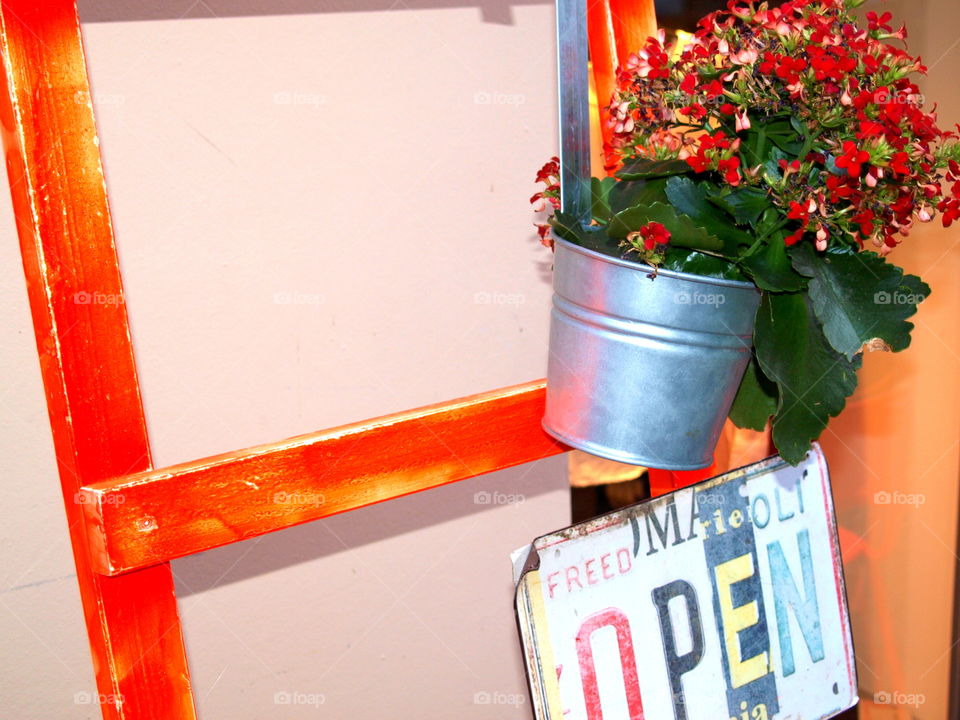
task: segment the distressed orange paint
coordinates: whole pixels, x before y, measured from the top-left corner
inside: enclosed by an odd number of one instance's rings
[[[567,451],[540,428],[544,401],[544,383],[540,381],[439,404],[163,469],[128,475],[86,486],[83,490],[95,565],[101,572],[116,574],[457,481]]]
[[[599,109],[601,134],[604,142],[608,144],[612,137],[612,130],[606,126],[607,115],[606,110],[616,88],[616,75],[618,67],[626,61],[630,54],[641,50],[648,37],[655,35],[657,31],[654,3],[650,0],[589,0],[587,13],[589,50]]]
[[[654,3],[649,0],[606,0],[609,4],[618,56],[620,63],[624,63],[631,53],[638,52],[645,45],[648,38],[655,35],[658,31],[656,19]]]
[[[612,130],[607,124],[607,113],[605,109],[609,104],[616,87],[616,71],[620,64],[609,0],[598,0],[594,2],[588,2],[587,16],[589,53],[599,112],[599,126],[604,143],[609,143],[612,138]],[[592,152],[595,156],[600,149],[595,147]]]
[[[195,717],[170,567],[164,564],[118,578],[103,577],[92,570],[84,516],[77,498],[81,485],[150,467],[150,455],[125,311],[122,303],[103,304],[88,302],[91,292],[123,297],[96,135],[76,9],[73,0],[3,0],[0,10],[0,43],[5,73],[0,80],[0,114],[7,167],[55,449],[80,590],[103,716],[108,719],[169,720]]]

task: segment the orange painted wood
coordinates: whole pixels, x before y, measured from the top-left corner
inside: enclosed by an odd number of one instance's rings
[[[548,436],[540,427],[544,403],[544,383],[540,381],[417,409],[168,468],[134,474],[85,486],[83,493],[96,566],[102,572],[113,575],[471,477],[564,452],[568,449]]]
[[[103,577],[91,569],[87,527],[78,496],[80,485],[149,468],[150,457],[121,287],[84,61],[77,12],[73,0],[2,0],[0,7],[0,43],[5,73],[0,80],[0,106],[6,161],[47,402],[83,608],[104,718],[134,720],[189,720],[195,716],[170,567],[164,564],[118,578]]]
[[[697,483],[725,472],[714,464],[705,469],[690,471],[673,471],[649,468],[649,476],[651,496],[656,497]]]
[[[605,145],[609,143],[612,136],[612,129],[607,126],[607,113],[605,109],[609,104],[616,87],[616,73],[619,63],[609,0],[596,0],[588,3],[588,35],[589,53],[598,105],[601,136]]]
[[[630,54],[639,51],[645,45],[648,38],[657,34],[657,25],[654,0],[609,0],[610,10],[619,61],[622,65]]]
[[[657,29],[654,0],[591,0],[588,4],[588,33],[589,49],[600,115],[600,127],[604,144],[609,143],[613,132],[606,124],[607,114],[605,109],[609,104],[615,90],[617,68],[624,63],[631,53],[636,52],[644,46],[647,38],[656,34]]]

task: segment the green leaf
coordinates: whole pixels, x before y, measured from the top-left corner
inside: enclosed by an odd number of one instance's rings
[[[773,147],[768,157],[764,162],[764,170],[766,175],[771,179],[778,182],[782,177],[782,171],[779,164],[781,160],[790,160],[790,157],[778,147]]]
[[[757,188],[749,187],[744,187],[725,194],[710,195],[708,199],[730,214],[738,224],[748,224],[752,226],[756,226],[764,212],[773,207],[771,200],[766,192]]]
[[[610,205],[609,195],[617,183],[616,179],[608,177],[600,179],[591,177],[592,213],[593,218],[598,222],[607,223],[613,212]]]
[[[587,230],[584,235],[582,240],[579,244],[585,248],[591,250],[618,258],[624,257],[624,248],[621,247],[620,241],[609,237],[602,227],[592,227]]]
[[[646,180],[630,181],[618,181],[609,194],[609,201],[613,214],[634,206],[641,205],[648,205],[658,202],[667,203],[665,188],[667,180],[663,178]]]
[[[549,222],[556,236],[585,248],[616,257],[620,257],[622,252],[619,246],[619,241],[609,237],[603,227],[593,226],[585,226],[574,215],[558,211],[550,218]]]
[[[792,115],[790,118],[790,124],[796,133],[802,137],[808,137],[810,130],[806,123],[796,115]]]
[[[802,293],[764,293],[757,316],[754,338],[756,356],[763,373],[776,383],[779,393],[777,411],[773,421],[773,440],[782,457],[793,466],[802,461],[810,447],[810,442],[818,438],[831,418],[839,414],[856,387],[860,356],[851,361],[835,351],[822,332],[808,298]]]
[[[549,219],[549,223],[554,233],[559,237],[570,242],[580,244],[583,239],[585,230],[579,219],[573,215],[562,211],[558,211]]]
[[[611,177],[591,179],[592,209],[592,217],[597,223],[608,224],[613,215],[635,205],[647,205],[657,202],[667,203],[665,191],[666,178],[645,180],[625,181]]]
[[[792,122],[793,116],[789,116],[780,115],[769,119],[765,122],[761,121],[760,127],[765,127],[767,136],[775,136],[773,135],[786,136],[793,135],[795,129]]]
[[[723,73],[720,69],[710,65],[702,65],[698,67],[697,71],[701,79],[710,80],[720,77]]]
[[[804,146],[804,142],[791,137],[775,135],[770,138],[773,143],[780,149],[792,156],[797,157],[802,151]]]
[[[777,411],[778,392],[776,384],[766,377],[753,356],[750,361],[731,408],[729,416],[737,427],[759,431],[764,430],[769,420]]]
[[[736,227],[733,220],[708,199],[708,183],[696,183],[688,177],[673,177],[666,182],[666,193],[670,202],[678,212],[692,219],[709,233],[723,241],[720,251],[728,257],[737,257],[740,245],[748,247],[754,242],[752,236]]]
[[[722,242],[688,217],[679,215],[672,206],[661,203],[654,203],[649,205],[641,205],[629,208],[614,215],[607,229],[608,234],[613,238],[624,239],[629,233],[637,231],[650,222],[658,222],[665,226],[671,234],[670,245],[674,247],[681,247],[706,250],[719,251],[723,246]]]
[[[904,276],[903,270],[872,252],[839,251],[819,253],[807,243],[796,245],[790,252],[794,268],[811,278],[809,292],[816,315],[822,324],[826,337],[835,350],[852,359],[868,342],[873,347],[900,351],[908,347],[913,326],[907,319],[916,313],[918,304],[930,295],[930,288],[916,276]]]
[[[775,207],[771,207],[763,213],[757,225],[756,232],[760,236],[771,234],[777,229],[777,227],[783,224],[783,217],[779,209]]]
[[[753,123],[751,129],[746,132],[742,146],[741,153],[748,167],[763,165],[769,161],[772,152],[782,152],[776,147],[776,143],[788,142],[796,139],[796,135],[791,126],[789,119],[785,117],[778,117],[765,120],[760,117],[752,119]]]
[[[735,264],[722,258],[697,251],[680,248],[669,248],[666,253],[661,268],[709,277],[742,281],[750,280],[741,272]]]
[[[744,259],[741,264],[757,285],[764,290],[774,292],[793,292],[802,289],[808,280],[795,270],[787,254],[783,238],[784,233],[777,233],[768,239],[758,252]]]
[[[687,162],[680,160],[653,160],[642,158],[629,161],[615,174],[622,180],[636,180],[672,176],[690,173],[693,169]]]
[[[775,134],[771,133],[771,141],[781,150],[796,158],[803,160],[800,156],[810,140],[811,131],[801,119],[794,115],[789,118],[778,121],[778,126],[783,129]]]

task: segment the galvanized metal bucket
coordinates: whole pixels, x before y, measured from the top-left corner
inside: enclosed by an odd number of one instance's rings
[[[620,462],[673,470],[692,470],[708,466],[726,418],[750,358],[754,320],[761,298],[754,284],[661,270],[651,279],[653,268],[592,251],[559,239],[556,244],[546,404],[543,428],[552,436],[573,447]]]

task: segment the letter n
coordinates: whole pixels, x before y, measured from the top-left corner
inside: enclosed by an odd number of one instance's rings
[[[794,674],[796,669],[788,613],[788,608],[792,610],[801,631],[810,656],[814,663],[824,659],[824,650],[809,535],[809,530],[803,529],[797,535],[804,594],[802,600],[779,541],[769,543],[767,547],[769,565],[773,582],[773,593],[784,677]]]

